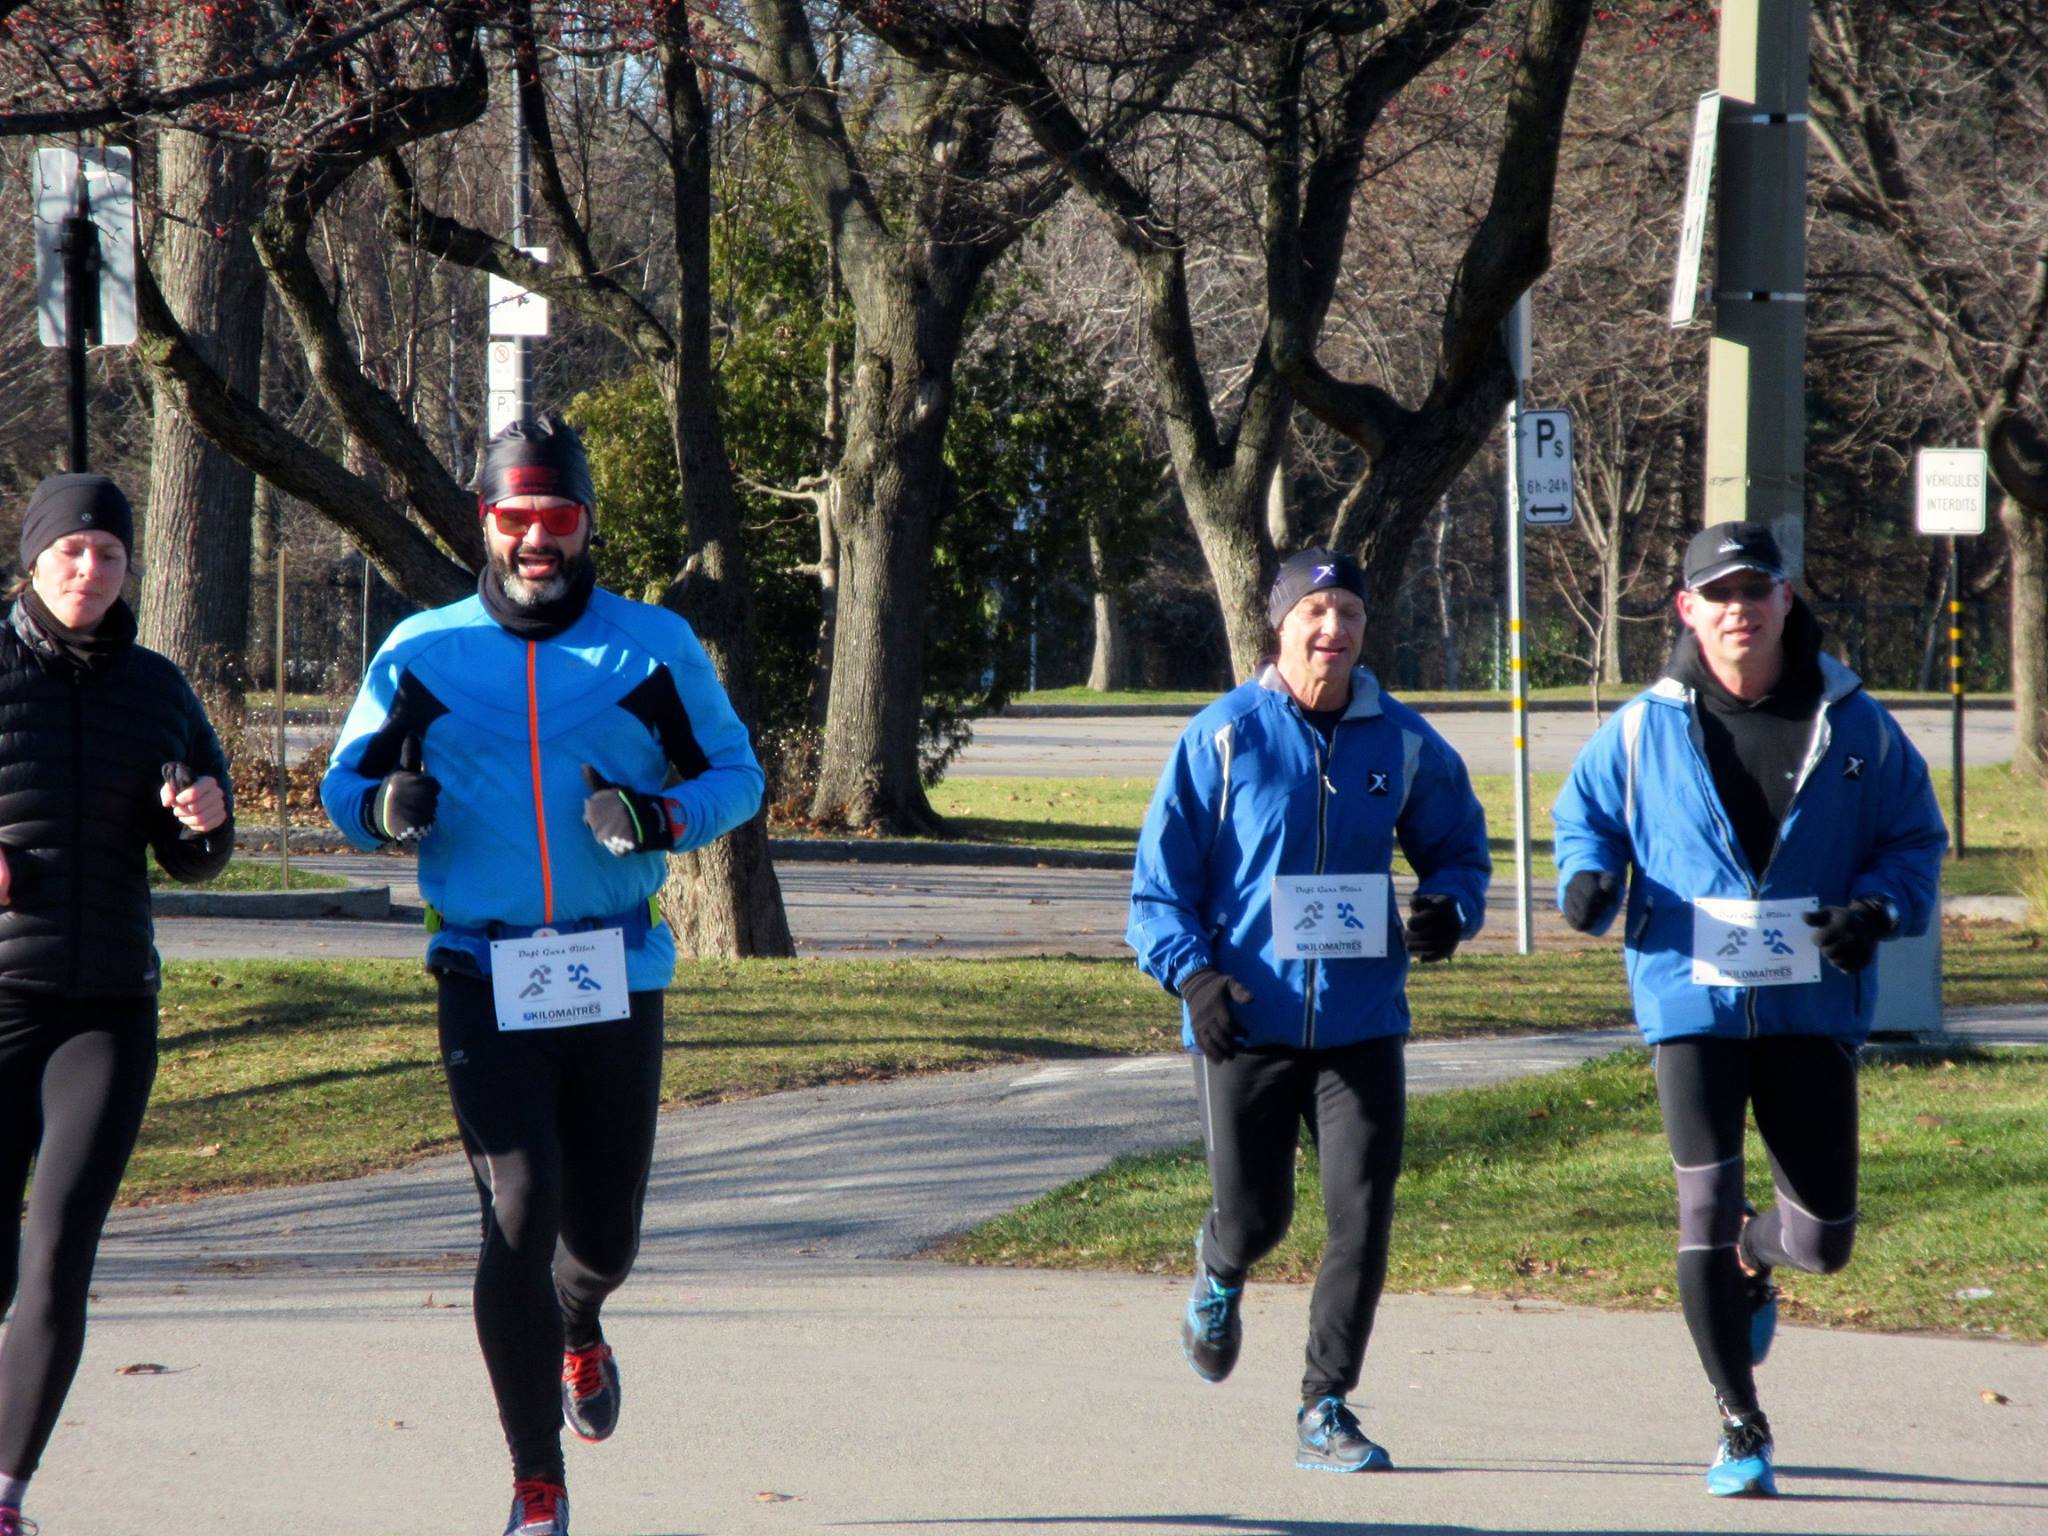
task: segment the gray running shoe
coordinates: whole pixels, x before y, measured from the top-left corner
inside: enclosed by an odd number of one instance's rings
[[[503,1536],[569,1536],[569,1502],[564,1486],[559,1483],[533,1479],[515,1480],[511,1512]]]
[[[1181,1338],[1184,1355],[1195,1372],[1205,1380],[1216,1384],[1227,1378],[1237,1361],[1243,1336],[1239,1308],[1244,1288],[1223,1286],[1215,1280],[1201,1258],[1199,1237],[1196,1244],[1196,1272],[1184,1315]]]
[[[618,1368],[609,1345],[601,1340],[589,1349],[565,1351],[563,1362],[561,1391],[564,1422],[582,1440],[593,1443],[607,1439],[616,1428],[621,1406],[621,1388]]]
[[[1393,1468],[1387,1450],[1368,1439],[1354,1414],[1342,1398],[1327,1396],[1312,1404],[1305,1404],[1297,1413],[1297,1468],[1341,1472],[1385,1471]]]

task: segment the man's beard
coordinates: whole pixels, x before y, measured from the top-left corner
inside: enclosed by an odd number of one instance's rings
[[[541,581],[530,580],[519,574],[512,558],[504,557],[495,549],[489,551],[490,567],[502,590],[517,606],[529,608],[542,606],[567,595],[591,560],[587,547],[575,555],[561,557],[553,575]]]

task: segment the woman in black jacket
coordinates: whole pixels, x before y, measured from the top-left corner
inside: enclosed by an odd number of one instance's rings
[[[0,1243],[0,1311],[15,1304],[0,1344],[0,1536],[24,1536],[20,1502],[54,1426],[83,1350],[88,1288],[99,1236],[137,1135],[155,1070],[158,972],[144,853],[179,880],[208,879],[227,863],[233,840],[226,760],[201,705],[174,664],[135,643],[136,619],[120,595],[132,547],[132,509],[117,487],[101,475],[54,475],[37,486],[24,519],[14,606],[0,630],[0,1199],[19,1211],[33,1163],[35,1180],[19,1243]]]

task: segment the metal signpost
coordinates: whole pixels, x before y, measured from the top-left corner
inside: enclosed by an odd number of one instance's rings
[[[1983,449],[1921,449],[1915,454],[1916,527],[1921,533],[1947,537],[1948,567],[1946,589],[1952,733],[1952,855],[1960,859],[1965,853],[1964,686],[1961,667],[1961,607],[1957,537],[1982,534],[1986,528],[1988,465]]]
[[[1571,522],[1573,502],[1570,414],[1557,410],[1526,411],[1521,404],[1529,369],[1531,336],[1529,294],[1523,293],[1508,317],[1506,338],[1517,389],[1507,409],[1507,587],[1515,826],[1518,954],[1533,952],[1529,824],[1528,709],[1524,614],[1525,604],[1524,525],[1555,526]]]
[[[70,470],[80,472],[87,468],[86,354],[89,347],[132,344],[136,338],[136,278],[131,155],[127,148],[40,148],[34,158],[34,217],[39,337],[44,345],[66,351]]]

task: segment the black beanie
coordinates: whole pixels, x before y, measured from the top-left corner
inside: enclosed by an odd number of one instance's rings
[[[577,433],[557,416],[513,421],[490,440],[485,447],[478,485],[480,505],[487,506],[518,496],[548,496],[574,501],[595,513],[594,487],[584,450]]]
[[[1295,605],[1312,592],[1334,588],[1349,592],[1363,600],[1368,596],[1364,569],[1354,558],[1315,546],[1301,551],[1281,563],[1269,593],[1268,608],[1269,625],[1276,630]]]
[[[113,481],[102,475],[87,473],[63,473],[45,477],[32,493],[22,524],[19,548],[20,569],[28,572],[38,555],[53,542],[68,535],[88,531],[108,532],[118,538],[132,562],[134,516],[129,501]]]

